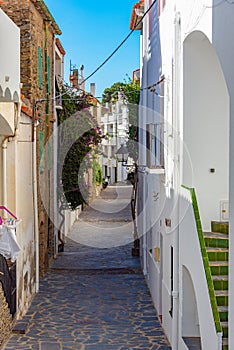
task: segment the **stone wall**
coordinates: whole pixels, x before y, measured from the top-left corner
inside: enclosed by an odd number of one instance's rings
[[[38,204],[39,211],[38,215],[39,221],[39,244],[40,274],[42,275],[47,271],[49,263],[49,257],[53,251],[53,227],[49,224],[48,214],[53,211],[53,171],[49,169],[48,144],[49,137],[53,131],[54,111],[54,104],[52,99],[54,95],[54,79],[53,75],[54,69],[54,34],[61,34],[57,26],[43,2],[39,2],[35,0],[3,0],[0,5],[3,11],[19,26],[21,34],[21,73],[22,93],[31,104],[36,100],[36,117],[41,121],[37,129],[37,158],[38,180],[38,195],[39,199]],[[41,171],[40,164],[40,133],[43,133],[43,147],[44,167]],[[38,47],[41,51],[41,87],[39,83],[39,68]],[[53,145],[50,145],[51,149],[51,166],[52,164],[52,154]],[[50,67],[50,79],[48,80],[49,65]],[[43,192],[43,198],[40,197]],[[40,102],[41,98],[44,102]],[[42,176],[42,181],[39,180]]]
[[[12,317],[9,310],[8,305],[6,301],[2,287],[2,285],[0,282],[0,349],[3,344],[9,337],[10,336],[13,325],[13,322]]]

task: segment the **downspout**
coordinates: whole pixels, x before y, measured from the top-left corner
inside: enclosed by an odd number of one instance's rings
[[[32,171],[33,193],[33,199],[34,221],[34,229],[35,251],[35,292],[37,293],[39,290],[39,236],[38,217],[38,212],[37,191],[37,167],[36,146],[37,137],[36,132],[36,123],[35,119],[36,105],[35,101],[33,101],[32,116]]]
[[[2,172],[2,189],[3,193],[2,204],[3,206],[7,207],[7,148],[8,136],[4,138],[4,139],[2,142],[2,167],[3,165]],[[6,212],[4,211],[3,215],[3,219],[7,219]]]
[[[174,94],[175,94],[173,110],[174,110],[175,124],[175,164],[178,170],[175,174],[175,198],[177,201],[177,221],[176,226],[174,233],[173,252],[174,250],[173,259],[173,287],[172,296],[173,300],[172,339],[172,350],[178,350],[179,322],[179,219],[180,215],[179,210],[179,198],[181,177],[180,164],[180,66],[181,44],[181,27],[180,14],[177,12],[175,15],[174,26],[175,28],[174,37]]]
[[[58,185],[58,179],[57,175],[58,167],[58,114],[55,105],[57,104],[56,101],[56,89],[55,85],[56,69],[56,64],[55,66],[56,58],[56,38],[54,38],[54,43],[53,60],[54,64],[53,71],[53,80],[54,102],[54,115],[56,116],[55,127],[53,131],[53,168],[54,174],[53,179],[54,177],[53,190],[54,195],[53,210],[54,234],[54,258],[55,258],[58,252],[58,197],[57,193]]]
[[[146,277],[148,275],[147,260],[147,248],[146,227],[146,216],[145,218],[146,212],[143,216],[143,273]],[[145,171],[143,175],[142,173],[142,181],[143,189],[142,187],[143,193],[143,199],[145,199],[146,195],[145,187],[146,187],[147,180],[146,175],[147,177],[147,173]]]
[[[144,147],[142,150],[142,145],[146,146],[146,139],[142,132],[147,128],[145,124],[147,120],[147,108],[146,108],[148,101],[148,90],[144,89],[142,92],[138,117],[138,121],[139,131],[138,135],[139,139],[139,143],[138,147],[139,157],[140,164],[146,164],[146,157],[144,153],[145,152]],[[146,219],[146,213],[144,209],[146,205],[146,192],[147,178],[147,174],[145,171],[144,174],[141,174],[141,178],[142,192],[143,192],[141,202],[142,205],[141,210],[143,210],[144,214],[142,217],[142,243],[143,273],[145,276],[148,274],[147,263],[147,254]],[[143,22],[143,26],[141,34],[140,48],[141,54],[141,77],[142,87],[147,86],[148,82],[147,78],[148,72],[148,67],[146,62],[148,37],[147,34],[147,21],[148,15]],[[144,9],[146,12],[146,3],[144,3]]]

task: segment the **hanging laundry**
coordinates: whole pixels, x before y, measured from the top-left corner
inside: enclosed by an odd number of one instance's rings
[[[11,259],[12,262],[16,262],[15,261],[21,249],[17,241],[15,231],[15,226],[13,225],[6,225],[4,224],[0,226],[0,254],[1,254],[7,259]]]

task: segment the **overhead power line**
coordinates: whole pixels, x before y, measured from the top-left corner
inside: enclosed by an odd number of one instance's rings
[[[142,22],[144,18],[148,13],[157,1],[158,0],[154,0],[154,1],[143,15],[140,20],[136,23],[134,27],[130,32],[124,39],[116,48],[99,66],[87,77],[82,81],[82,83],[86,82],[89,79],[98,71],[111,59],[114,55],[123,45],[133,33],[138,25]]]

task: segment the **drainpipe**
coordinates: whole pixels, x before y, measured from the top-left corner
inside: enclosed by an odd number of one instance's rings
[[[53,184],[53,192],[54,196],[53,207],[53,212],[54,232],[54,258],[55,258],[58,252],[58,197],[57,193],[58,183],[58,178],[57,174],[58,168],[58,113],[55,105],[57,104],[56,99],[56,91],[55,84],[56,70],[55,63],[54,65],[53,75],[54,79],[54,87],[53,85],[54,91],[54,115],[56,116],[56,120],[54,124],[53,137],[53,170],[54,174],[53,179],[54,177]],[[56,46],[56,38],[54,38],[54,44],[53,61],[56,62],[56,54],[55,50]]]
[[[146,277],[148,275],[148,271],[147,260],[148,260],[147,253],[147,239],[146,234],[147,230],[146,223],[146,213],[144,213],[143,218],[143,273]],[[147,181],[146,175],[147,177],[147,173],[145,171],[144,174],[141,174],[142,181],[143,187],[143,194],[142,196],[145,201],[146,193],[145,189]]]
[[[2,142],[2,162],[3,166],[2,171],[2,177],[3,195],[2,202],[3,206],[7,207],[7,148],[8,136],[4,138],[4,139]],[[5,219],[7,219],[6,213],[4,210],[3,217]]]
[[[139,136],[139,143],[138,147],[139,157],[139,164],[146,164],[146,158],[145,154],[146,138],[143,134],[143,130],[145,135],[145,133],[148,111],[148,90],[144,89],[143,90],[141,95],[140,108],[138,116]],[[146,215],[145,208],[147,204],[146,196],[147,176],[147,172],[143,172],[145,173],[141,173],[142,195],[141,201],[142,203],[142,207],[141,209],[143,214],[142,217],[142,238],[143,242],[142,246],[143,264],[143,272],[145,276],[148,274],[147,261],[147,236],[146,238],[147,230]],[[147,30],[144,30],[144,27],[147,28],[148,17],[145,17],[143,24],[143,31],[141,32],[140,47],[140,51],[141,63],[140,61],[141,69],[141,76],[142,86],[144,87],[148,85],[148,66],[146,60],[148,56],[147,46],[148,44],[148,39]],[[139,116],[142,115],[142,118]]]
[[[179,198],[181,177],[180,164],[180,58],[181,52],[180,39],[180,14],[177,12],[175,15],[175,19],[174,24],[175,28],[174,39],[174,81],[174,92],[175,96],[173,110],[174,108],[175,124],[175,164],[178,168],[177,173],[175,180],[175,194],[177,202],[177,226],[174,232],[174,240],[173,269],[173,289],[172,293],[173,303],[172,335],[172,350],[178,350],[179,324],[179,216]]]
[[[35,119],[36,105],[35,101],[33,101],[32,116],[32,131],[33,135],[32,140],[32,172],[33,194],[33,198],[34,220],[34,229],[35,251],[35,292],[37,293],[39,290],[39,242],[38,213],[37,192],[37,167],[36,146],[36,140],[37,142],[36,133],[36,123]]]

